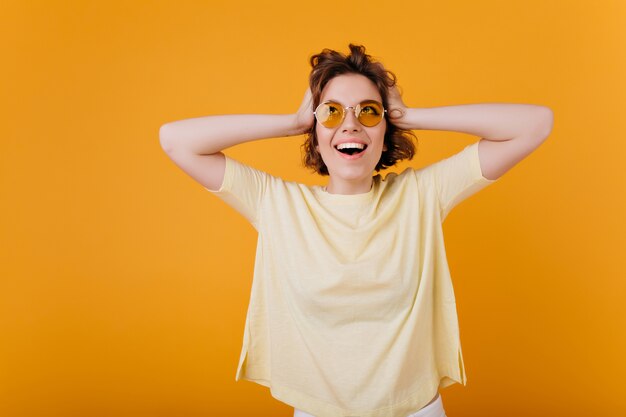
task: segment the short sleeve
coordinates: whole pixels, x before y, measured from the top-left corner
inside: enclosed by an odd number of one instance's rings
[[[484,177],[481,170],[478,149],[478,145],[479,141],[467,146],[459,152],[447,158],[422,168],[421,172],[424,176],[432,181],[438,197],[442,223],[451,210],[461,202],[491,184],[495,183],[498,179],[490,180]]]
[[[221,186],[218,190],[212,190],[204,186],[204,188],[224,201],[242,215],[258,230],[258,220],[261,201],[266,189],[270,175],[267,173],[240,162],[224,154],[225,158],[225,169],[223,182]]]

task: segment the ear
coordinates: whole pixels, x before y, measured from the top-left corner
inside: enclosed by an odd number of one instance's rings
[[[387,151],[387,146],[385,143],[383,146],[383,151]]]

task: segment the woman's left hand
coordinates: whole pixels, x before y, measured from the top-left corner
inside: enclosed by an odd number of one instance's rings
[[[409,125],[405,121],[408,108],[403,102],[399,91],[397,85],[395,85],[389,90],[388,103],[388,113],[390,121],[395,125],[402,129],[410,129]]]

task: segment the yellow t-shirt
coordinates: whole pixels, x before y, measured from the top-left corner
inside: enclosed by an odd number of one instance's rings
[[[399,174],[389,172],[384,179],[378,173],[369,192],[352,195],[329,194],[320,187],[287,181],[239,162],[227,156],[223,184],[219,190],[209,190],[244,216],[258,231],[255,267],[241,353],[235,380],[244,379],[269,387],[273,398],[318,417],[404,417],[426,405],[437,393],[438,389],[457,383],[466,384],[454,294],[445,252],[442,223],[450,210],[463,200],[495,181],[482,177],[476,141],[454,155],[420,169],[407,168]]]

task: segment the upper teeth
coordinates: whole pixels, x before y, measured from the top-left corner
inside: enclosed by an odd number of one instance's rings
[[[353,148],[364,149],[365,147],[365,145],[360,143],[344,143],[337,145],[337,149]]]

